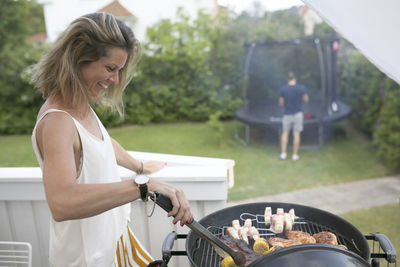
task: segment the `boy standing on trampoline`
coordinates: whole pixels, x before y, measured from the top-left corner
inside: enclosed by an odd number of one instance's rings
[[[308,103],[309,99],[308,95],[304,86],[297,84],[295,74],[292,72],[288,72],[288,81],[287,85],[283,86],[280,91],[279,104],[284,107],[284,115],[282,119],[281,151],[280,159],[284,160],[288,157],[286,151],[288,142],[288,138],[290,130],[293,129],[293,151],[292,160],[299,160],[298,150],[300,145],[300,135],[303,129],[303,119],[302,102]]]

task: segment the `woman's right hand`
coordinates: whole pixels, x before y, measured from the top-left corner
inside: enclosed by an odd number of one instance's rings
[[[179,220],[182,227],[186,222],[191,223],[193,216],[190,206],[189,202],[186,197],[183,190],[161,181],[151,178],[147,184],[149,191],[157,192],[162,194],[168,197],[171,201],[173,208],[168,214],[169,217],[172,216],[174,217],[173,222],[175,225]]]

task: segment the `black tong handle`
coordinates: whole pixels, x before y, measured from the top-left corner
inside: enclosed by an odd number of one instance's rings
[[[169,213],[173,208],[172,202],[171,202],[169,198],[160,193],[155,192],[151,194],[150,195],[150,199],[153,200],[153,201],[167,212]]]

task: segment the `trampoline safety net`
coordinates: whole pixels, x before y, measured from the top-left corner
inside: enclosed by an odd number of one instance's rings
[[[336,68],[337,54],[339,47],[339,39],[322,39],[305,38],[284,42],[259,42],[245,44],[246,61],[244,65],[243,76],[242,96],[245,104],[236,111],[235,118],[245,124],[246,129],[245,138],[241,137],[237,129],[236,136],[246,144],[250,142],[250,126],[266,126],[273,129],[279,133],[281,124],[281,118],[283,114],[283,109],[278,103],[280,88],[287,83],[287,73],[292,70],[296,75],[297,82],[305,86],[310,99],[309,103],[304,105],[303,109],[307,116],[304,121],[305,131],[312,128],[317,134],[317,147],[322,145],[329,125],[350,115],[351,111],[350,107],[336,98]]]

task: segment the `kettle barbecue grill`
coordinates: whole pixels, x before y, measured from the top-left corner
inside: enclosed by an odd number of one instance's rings
[[[212,233],[216,237],[227,235],[226,230],[231,224],[233,219],[239,219],[242,225],[246,219],[252,219],[252,223],[258,230],[261,236],[266,238],[275,236],[285,238],[284,234],[275,234],[270,231],[264,220],[264,211],[266,206],[274,210],[282,207],[286,212],[293,208],[298,218],[293,225],[293,229],[313,234],[323,231],[329,231],[336,235],[339,244],[346,246],[348,250],[326,244],[305,244],[279,249],[259,258],[247,267],[258,267],[262,266],[275,267],[307,266],[324,267],[338,266],[349,267],[359,267],[363,266],[376,267],[380,266],[380,258],[384,259],[388,266],[396,266],[396,252],[390,240],[383,234],[379,233],[364,235],[353,225],[338,216],[323,210],[296,204],[275,202],[261,202],[257,203],[251,203],[234,206],[219,210],[203,218],[198,222]],[[166,266],[172,255],[186,255],[193,267],[219,267],[223,259],[216,251],[212,245],[192,229],[187,235],[178,235],[174,232],[170,233],[165,240],[163,246],[163,266]],[[186,252],[170,251],[176,238],[186,238]],[[169,199],[160,197],[154,201],[166,210],[172,207],[171,203],[167,204],[159,203]],[[373,249],[371,253],[370,243]],[[253,247],[251,242],[249,247]]]

